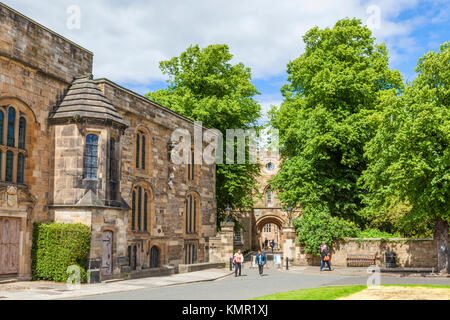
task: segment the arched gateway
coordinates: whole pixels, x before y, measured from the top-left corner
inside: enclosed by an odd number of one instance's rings
[[[284,239],[283,228],[289,224],[290,217],[298,216],[301,210],[295,210],[288,212],[282,208],[281,204],[276,197],[276,193],[271,187],[269,180],[276,174],[279,167],[279,158],[275,155],[266,154],[260,157],[260,161],[262,165],[261,175],[258,182],[260,190],[264,197],[258,199],[254,208],[250,211],[240,214],[239,221],[243,230],[235,232],[234,248],[237,249],[239,248],[244,251],[250,250],[254,251],[263,248],[263,244],[266,239],[269,241],[274,240],[277,248],[281,249]]]

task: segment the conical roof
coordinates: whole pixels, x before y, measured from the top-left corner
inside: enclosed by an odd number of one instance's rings
[[[50,115],[50,119],[55,120],[62,119],[85,118],[110,120],[124,126],[128,126],[127,122],[123,120],[122,116],[120,115],[111,102],[102,92],[97,86],[93,80],[92,74],[82,77],[76,78],[72,83],[64,97],[57,107],[55,111]]]

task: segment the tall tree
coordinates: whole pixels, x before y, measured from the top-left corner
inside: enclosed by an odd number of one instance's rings
[[[305,45],[305,52],[287,65],[288,82],[282,89],[284,100],[279,109],[271,109],[271,122],[274,127],[279,129],[282,158],[281,169],[272,184],[279,190],[279,200],[292,206],[299,204],[303,206],[324,207],[334,216],[339,216],[361,223],[358,213],[362,206],[361,200],[365,192],[357,183],[362,171],[366,168],[366,162],[363,156],[363,146],[374,136],[375,128],[373,118],[376,113],[379,100],[388,91],[399,91],[402,87],[400,72],[389,69],[387,50],[383,44],[376,44],[370,30],[357,19],[344,19],[337,22],[333,28],[320,29],[315,27],[308,31],[303,38]]]
[[[147,97],[181,114],[198,121],[202,121],[204,126],[220,130],[225,138],[227,129],[243,129],[254,128],[257,120],[260,116],[261,107],[253,97],[259,93],[251,82],[251,70],[241,63],[231,64],[232,55],[227,45],[210,45],[202,49],[197,45],[190,47],[179,56],[167,61],[160,62],[160,68],[164,74],[169,75],[168,88],[148,93]],[[216,191],[218,215],[218,223],[223,219],[227,205],[233,210],[242,210],[253,206],[253,199],[252,195],[255,190],[256,179],[259,174],[259,165],[248,164],[217,165],[216,178]]]
[[[383,100],[384,110],[379,129],[373,140],[368,143],[366,153],[369,165],[362,178],[369,191],[368,201],[374,210],[388,206],[394,201],[407,203],[412,207],[407,217],[412,222],[433,219],[435,223],[434,235],[438,245],[438,268],[440,272],[449,272],[448,226],[450,219],[450,60],[450,43],[444,43],[438,52],[430,51],[419,60],[416,70],[418,74],[415,80],[407,86],[404,96],[393,95]]]

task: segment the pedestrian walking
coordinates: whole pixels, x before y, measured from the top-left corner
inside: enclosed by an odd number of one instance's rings
[[[239,276],[237,275],[241,276],[241,270],[243,261],[244,263],[244,258],[242,254],[240,249],[238,249],[237,253],[234,254],[234,258],[233,261],[235,265],[235,277]]]
[[[270,244],[272,250],[272,254],[275,246],[275,243],[273,239]]]
[[[264,244],[265,244],[264,248],[267,249],[268,249],[268,240],[266,237]]]
[[[321,259],[321,265],[320,270],[321,272],[326,263],[330,271],[332,271],[330,264],[330,257],[328,253],[328,247],[323,241],[320,247]]]
[[[258,254],[257,256],[256,254],[255,262],[258,266],[259,271],[259,275],[262,276],[263,274],[263,268],[266,263],[266,257],[259,249]]]

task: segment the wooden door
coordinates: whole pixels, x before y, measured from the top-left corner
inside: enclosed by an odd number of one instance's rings
[[[19,268],[19,253],[20,231],[20,219],[6,218],[0,218],[0,275],[18,274]]]
[[[103,234],[102,255],[102,274],[107,276],[112,274],[112,250],[113,232],[111,231],[105,231]]]
[[[157,249],[158,248],[154,246],[151,248],[150,255],[150,268],[157,268],[159,264],[159,250]]]

